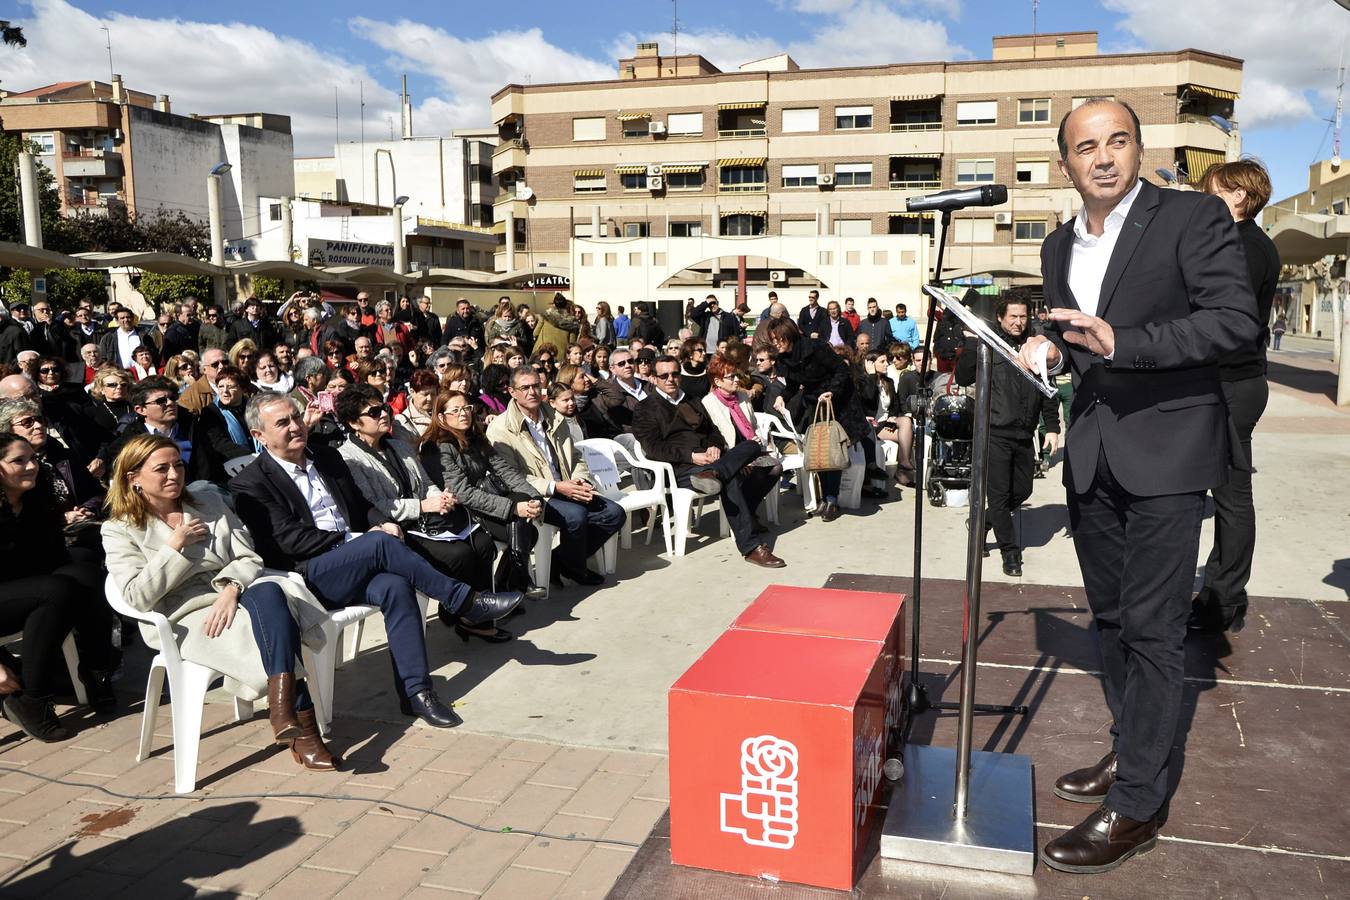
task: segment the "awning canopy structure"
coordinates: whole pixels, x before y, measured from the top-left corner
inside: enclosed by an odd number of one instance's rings
[[[937,93],[928,93],[925,94],[892,95],[890,99],[894,102],[908,102],[927,101],[939,98],[944,95]]]
[[[1217,151],[1186,147],[1184,151],[1186,166],[1186,171],[1190,178],[1190,183],[1197,186],[1210,167],[1225,162],[1225,153]]]
[[[747,102],[738,102],[722,103],[718,105],[718,110],[730,110],[757,109],[766,107],[768,101],[749,101]]]
[[[604,169],[579,169],[577,170],[573,170],[573,177],[577,178],[604,177]]]
[[[62,268],[84,268],[87,264],[85,260],[53,251],[12,242],[0,242],[0,267],[19,268],[34,270]]]
[[[1184,87],[1186,91],[1193,94],[1199,94],[1219,99],[1234,101],[1238,99],[1239,96],[1237,92],[1200,85],[1191,84]]]
[[[763,209],[732,209],[721,211],[720,216],[740,215],[763,216],[767,216],[767,211]]]
[[[1268,230],[1268,235],[1276,245],[1282,263],[1286,265],[1307,265],[1330,255],[1346,255],[1350,248],[1350,215],[1331,215],[1306,213],[1282,215]]]
[[[88,252],[76,254],[78,258],[85,260],[86,267],[103,269],[122,267],[134,268],[158,274],[215,276],[228,274],[228,269],[184,255],[161,252],[128,252]]]
[[[727,158],[718,160],[719,167],[760,167],[765,165],[767,157],[742,157],[740,158]]]
[[[662,164],[663,173],[670,174],[675,174],[692,173],[700,171],[706,167],[707,163],[677,163],[673,164]]]
[[[640,164],[633,164],[631,165],[623,165],[615,166],[614,172],[621,175],[628,174],[641,174],[647,171],[646,165]]]
[[[931,211],[925,211],[921,212],[893,212],[889,213],[889,218],[913,218],[926,220],[930,220],[934,218],[934,213]]]
[[[396,284],[406,284],[417,279],[406,275],[398,274],[391,269],[374,266],[349,265],[345,266],[328,266],[317,270],[327,276],[335,276],[340,280],[344,280],[351,283],[369,285]]]
[[[253,276],[262,276],[298,280],[312,280],[329,281],[340,280],[324,270],[285,260],[248,260],[227,262],[226,266],[232,273]]]
[[[944,269],[942,275],[944,279],[960,279],[983,275],[994,277],[1023,277],[1040,278],[1042,274],[1039,267],[1008,262],[1009,263],[997,263],[981,268]]]
[[[651,118],[651,112],[627,112],[616,115],[617,120],[621,122],[625,122],[643,120]]]
[[[939,159],[943,156],[941,152],[903,152],[894,154],[890,157],[893,159]]]

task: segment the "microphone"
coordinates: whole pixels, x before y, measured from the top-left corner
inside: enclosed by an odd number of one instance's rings
[[[985,207],[1001,205],[1007,201],[1008,193],[1006,186],[1001,184],[989,184],[975,188],[944,191],[924,196],[912,197],[906,201],[906,209],[912,212],[933,210],[938,211],[951,211],[973,206]]]

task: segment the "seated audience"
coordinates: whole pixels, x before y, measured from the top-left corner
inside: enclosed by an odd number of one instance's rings
[[[127,442],[114,463],[109,495],[109,518],[102,528],[109,571],[127,604],[139,610],[164,613],[182,636],[180,650],[185,658],[208,666],[240,684],[246,697],[266,697],[274,742],[288,746],[295,761],[309,769],[334,770],[339,763],[321,738],[306,680],[296,676],[303,633],[321,645],[324,610],[308,592],[281,574],[263,575],[263,564],[247,531],[220,494],[210,488],[188,491],[185,468],[176,444],[163,436],[146,434]],[[156,629],[144,623],[140,631],[148,646],[160,650]],[[237,389],[238,372],[229,375]]]
[[[468,627],[482,627],[508,614],[522,600],[519,593],[474,592],[468,585],[443,575],[402,542],[403,530],[378,511],[356,489],[350,473],[337,450],[308,445],[302,410],[289,396],[261,391],[250,400],[245,413],[252,434],[265,450],[229,483],[240,517],[251,531],[267,567],[301,573],[318,601],[330,610],[361,603],[379,606],[384,616],[397,694],[403,714],[418,716],[434,727],[452,727],[463,722],[437,695],[430,681],[421,612],[416,590],[432,598]]]
[[[112,440],[123,425],[130,421],[135,415],[129,404],[130,393],[133,383],[130,374],[124,370],[109,366],[104,366],[98,370],[89,392],[92,399],[91,410],[92,421],[103,437],[105,443]]]
[[[62,515],[64,528],[70,539],[98,520],[105,493],[100,483],[71,453],[64,445],[49,436],[46,419],[38,402],[26,399],[0,400],[0,432],[11,432],[25,439],[32,447],[41,470],[41,478],[45,487],[49,488],[55,506]]]
[[[215,387],[217,394],[216,400],[202,410],[194,430],[193,455],[198,461],[196,470],[204,475],[204,479],[222,486],[228,481],[224,464],[232,459],[254,454],[255,447],[244,418],[246,400],[243,374],[232,367],[224,367],[217,376]]]
[[[252,384],[259,390],[268,390],[280,393],[289,393],[294,387],[294,381],[291,375],[282,372],[274,351],[261,351],[258,356],[255,368],[255,377]]]
[[[439,388],[439,381],[436,375],[424,369],[418,369],[413,372],[409,382],[408,403],[405,409],[394,418],[395,436],[414,447],[419,446],[422,438],[431,423],[435,398]]]
[[[638,405],[649,393],[647,383],[636,377],[635,358],[629,349],[621,347],[612,352],[609,359],[611,376],[596,385],[593,403],[599,427],[589,436],[611,438],[621,433],[631,431],[632,417]]]
[[[583,455],[576,449],[566,423],[544,403],[541,375],[532,368],[522,366],[511,373],[511,404],[488,427],[487,436],[498,452],[525,475],[538,494],[546,498],[544,521],[560,528],[560,545],[554,555],[553,582],[560,587],[564,576],[582,585],[599,585],[605,578],[587,567],[587,560],[621,529],[626,516],[622,508],[595,491]]]

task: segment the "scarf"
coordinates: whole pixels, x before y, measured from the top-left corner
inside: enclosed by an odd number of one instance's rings
[[[740,405],[738,395],[734,394],[728,396],[719,388],[713,391],[714,396],[728,409],[735,429],[743,440],[752,440],[756,439],[755,429],[746,416]]]
[[[252,439],[246,430],[243,423],[235,410],[220,403],[219,397],[213,403],[219,409],[226,424],[229,435],[232,442],[241,446],[253,448],[254,444]]]

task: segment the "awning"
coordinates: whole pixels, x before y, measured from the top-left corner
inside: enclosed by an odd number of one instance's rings
[[[742,158],[727,158],[718,160],[719,167],[760,167],[765,165],[767,157],[744,157]]]
[[[226,262],[226,267],[232,272],[238,274],[307,280],[314,279],[333,278],[330,274],[316,268],[285,260],[248,260]]]
[[[739,215],[766,216],[768,211],[762,209],[758,210],[752,209],[735,209],[731,210],[724,210],[720,212],[720,216]]]
[[[119,267],[136,268],[158,274],[193,275],[206,275],[210,276],[226,274],[228,270],[189,256],[162,252],[86,252],[75,255],[85,261],[88,267],[105,269]]]
[[[939,159],[943,156],[941,152],[905,152],[891,155],[891,159]]]
[[[573,173],[574,178],[585,178],[604,177],[604,169],[581,169],[579,170],[574,170]]]
[[[327,276],[336,276],[341,280],[357,284],[377,285],[392,284],[405,284],[416,279],[416,276],[401,275],[391,269],[374,266],[353,265],[326,266],[319,269]]]
[[[700,172],[706,165],[706,163],[679,163],[675,164],[663,164],[662,169],[665,174],[678,174]]]
[[[1198,184],[1211,166],[1225,162],[1225,153],[1211,150],[1192,148],[1184,148],[1186,164],[1186,170],[1190,177],[1190,184]]]
[[[719,110],[757,109],[766,107],[768,101],[751,101],[747,102],[741,102],[723,103],[718,105]]]
[[[894,218],[915,218],[919,219],[930,220],[934,218],[934,213],[930,211],[922,212],[895,212],[889,213],[889,217]]]
[[[647,119],[651,118],[651,112],[627,112],[616,115],[617,120],[621,122],[626,122]]]
[[[941,93],[928,93],[925,94],[892,95],[890,99],[894,102],[905,102],[926,101],[936,99],[943,96]]]
[[[958,268],[950,271],[944,267],[943,278],[953,280],[985,275],[997,278],[1009,278],[1013,277],[1030,278],[1039,278],[1042,274],[1038,265],[1032,263],[1020,264],[1014,262],[996,263],[982,267]]]
[[[1206,86],[1190,84],[1185,86],[1185,90],[1193,94],[1200,94],[1219,99],[1234,101],[1237,100],[1239,95],[1235,92]]]
[[[65,268],[82,268],[88,264],[85,260],[48,250],[29,246],[24,244],[8,242],[0,242],[0,266],[35,270]]]
[[[629,174],[641,174],[647,171],[646,165],[639,164],[637,165],[620,165],[615,167],[614,171],[618,174],[622,175]]]
[[[1311,213],[1283,214],[1267,230],[1268,235],[1274,243],[1283,265],[1300,265],[1311,264],[1329,255],[1343,255],[1350,244],[1350,216],[1327,215]]]

